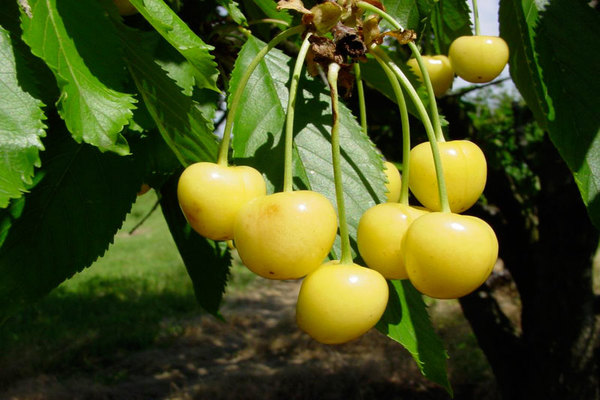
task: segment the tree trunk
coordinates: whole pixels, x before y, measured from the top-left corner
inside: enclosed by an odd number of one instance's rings
[[[592,259],[598,245],[598,230],[591,224],[572,176],[547,139],[540,152],[539,171],[541,190],[536,202],[538,219],[537,234],[533,233],[521,214],[507,181],[496,176],[488,197],[489,201],[500,206],[502,214],[490,220],[498,235],[500,246],[500,255],[515,280],[522,302],[522,334],[518,335],[502,313],[487,286],[461,300],[462,307],[495,373],[503,398],[507,400],[531,399],[560,400],[600,399],[597,374],[598,368],[594,353],[599,332],[594,312],[594,295],[592,285]]]

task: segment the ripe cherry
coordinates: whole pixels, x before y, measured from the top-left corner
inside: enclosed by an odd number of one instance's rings
[[[266,194],[266,187],[263,177],[256,169],[246,166],[224,166],[214,163],[200,162],[188,166],[181,175],[178,184],[178,198],[180,206],[187,220],[194,230],[205,237],[214,240],[228,240],[233,238],[233,228],[235,219],[240,208],[249,201],[255,198]]]
[[[296,319],[298,326],[316,340],[326,344],[338,344],[347,342],[357,338],[365,333],[375,325],[381,317],[386,308],[389,292],[387,283],[383,276],[376,271],[353,264],[341,264],[337,261],[332,261],[324,264],[307,276],[302,283],[296,307]]]
[[[449,203],[452,212],[460,213],[468,209],[476,202],[483,192],[487,177],[487,165],[485,157],[480,148],[472,142],[465,140],[438,142]],[[418,200],[427,208],[434,211],[441,211],[436,175],[430,143],[424,142],[414,147],[410,153],[410,171],[409,188]]]
[[[496,78],[502,71],[508,62],[509,54],[509,47],[501,37],[476,35],[477,36],[462,36],[454,40],[449,49],[449,57],[452,67],[457,75],[468,82],[477,83],[483,83],[488,82]]]
[[[452,85],[454,78],[454,71],[449,59],[444,55],[437,55],[433,56],[422,56],[424,62],[430,78],[435,96],[440,97],[449,90]],[[414,57],[407,61],[407,64],[419,78],[423,83],[423,77],[417,61]]]
[[[476,217],[444,212],[432,212],[417,218],[410,226],[405,234],[404,241],[405,266],[410,280],[417,290],[428,296],[443,299],[457,298],[467,295],[483,284],[490,274],[497,259],[498,253],[498,242],[495,234],[491,227],[484,221]]]
[[[319,193],[311,191],[291,191],[277,193],[255,199],[244,206],[240,211],[234,227],[234,242],[241,259],[250,270],[263,277],[273,279],[299,279],[319,267],[331,249],[337,232],[337,217],[335,209],[329,200]]]
[[[414,220],[420,216],[427,213],[426,211],[398,203],[381,203],[367,210],[360,219],[357,231],[357,241],[359,252],[366,265],[379,272],[387,279],[404,279],[408,277],[404,266],[403,243],[403,238],[407,229]]]

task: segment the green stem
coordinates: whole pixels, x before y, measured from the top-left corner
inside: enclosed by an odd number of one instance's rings
[[[430,110],[432,121],[434,127],[437,140],[442,142],[445,141],[439,118],[439,115],[433,87],[425,64],[418,48],[414,42],[409,42],[408,45],[417,61],[423,77],[423,82],[428,94]],[[404,30],[404,28],[391,16],[384,11],[368,3],[360,1],[356,4],[362,9],[374,12],[390,23],[396,30]]]
[[[293,134],[296,97],[297,94],[298,84],[301,74],[303,64],[310,45],[309,39],[312,34],[310,31],[305,37],[296,60],[290,85],[289,94],[286,117],[285,143],[284,158],[284,173],[283,192],[291,192],[293,188]]]
[[[438,185],[438,191],[441,207],[442,212],[450,212],[444,175],[438,146],[434,130],[428,115],[426,109],[413,86],[402,71],[390,58],[386,53],[377,47],[373,46],[369,51],[374,55],[376,59],[381,59],[395,74],[413,102],[424,125],[432,150]]]
[[[477,0],[472,0],[473,10],[474,19],[475,35],[480,35],[480,28],[478,12]]]
[[[410,129],[408,112],[405,99],[398,79],[392,70],[380,59],[376,58],[387,76],[395,95],[401,117],[401,122],[403,141],[403,152],[402,173],[401,188],[400,203],[407,205],[409,204],[409,195],[408,186],[409,176],[410,145]]]
[[[339,131],[338,92],[337,83],[340,66],[336,63],[329,64],[327,78],[330,86],[332,106],[332,115],[333,119],[331,135],[332,157],[335,188],[340,230],[341,246],[341,251],[340,264],[350,264],[353,262],[350,244],[348,227],[346,217],[341,166],[341,157]]]
[[[234,118],[246,85],[251,75],[267,53],[274,47],[281,42],[294,34],[301,33],[305,28],[302,24],[282,32],[274,38],[264,47],[258,53],[251,62],[244,72],[233,94],[229,105],[228,116],[224,130],[223,137],[220,146],[217,160],[217,164],[227,166],[228,162],[229,143],[232,131]]]
[[[434,127],[437,141],[444,142],[445,140],[441,126],[437,104],[430,77],[427,70],[425,63],[417,47],[414,42],[409,42],[408,45],[416,59],[420,69],[424,84],[427,90],[429,101],[430,111],[433,127]]]
[[[248,21],[248,26],[250,26],[258,24],[268,24],[266,23],[274,24],[283,25],[281,26],[289,27],[290,24],[286,21],[278,19],[270,18],[265,18],[263,19]]]
[[[364,90],[360,66],[357,62],[353,65],[355,75],[357,88],[359,105],[360,121],[362,130],[365,135],[368,135],[366,106]]]

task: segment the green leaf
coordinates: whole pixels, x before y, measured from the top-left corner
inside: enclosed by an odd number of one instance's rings
[[[590,78],[597,75],[597,67],[600,63],[600,46],[596,39],[600,34],[600,14],[586,3],[557,0],[549,2],[538,2],[531,0],[502,0],[500,11],[500,29],[511,50],[510,71],[515,83],[540,124],[548,130],[551,139],[572,172],[593,223],[600,228],[600,130],[600,99],[598,95],[600,88],[600,80]]]
[[[102,151],[112,151],[122,155],[127,154],[129,150],[127,143],[120,133],[131,118],[135,100],[128,94],[119,91],[125,78],[125,70],[118,50],[119,45],[113,29],[100,5],[94,0],[30,0],[31,16],[22,11],[21,17],[24,41],[30,46],[32,52],[43,60],[53,72],[62,93],[58,103],[58,111],[76,141],[92,144]]]
[[[448,50],[453,40],[460,36],[468,36],[472,35],[470,11],[466,0],[446,0],[435,2],[431,19],[432,30],[436,38],[436,51],[440,54],[448,55]]]
[[[231,0],[217,0],[217,3],[227,10],[227,12],[234,22],[238,24],[246,26],[247,22],[246,18],[239,8],[239,4],[235,1]]]
[[[154,54],[155,61],[167,74],[183,91],[186,96],[191,96],[193,93],[195,85],[195,67],[189,62],[167,42],[164,40],[157,38],[157,45]]]
[[[8,207],[0,210],[0,249],[4,242],[13,224],[22,214],[25,203],[24,197],[20,197],[11,201]],[[36,175],[41,178],[42,174]],[[2,320],[0,318],[0,326]]]
[[[538,3],[534,0],[501,0],[499,12],[500,35],[507,43],[510,49],[509,64],[511,78],[533,113],[537,121],[543,128],[547,129],[547,119],[551,108],[545,84],[542,80],[542,72],[537,60],[538,56],[534,49],[535,31],[538,18]]]
[[[442,342],[434,330],[428,315],[426,307],[421,295],[408,280],[395,280],[389,282],[390,298],[385,312],[375,328],[401,344],[411,353],[423,375],[444,387],[452,397],[452,389],[447,375],[446,364],[447,355]]]
[[[132,5],[136,7],[144,17],[155,29],[159,33],[178,51],[191,63],[195,70],[195,83],[198,88],[205,88],[219,91],[216,85],[216,81],[218,76],[218,72],[214,58],[210,53],[214,48],[206,43],[191,30],[163,0],[131,0]]]
[[[212,122],[206,119],[204,115],[205,110],[190,97],[185,95],[179,87],[154,60],[151,51],[137,44],[148,40],[149,34],[133,31],[120,24],[118,31],[122,39],[123,45],[126,50],[125,59],[132,76],[148,110],[165,141],[181,163],[185,166],[198,161],[215,161],[218,149],[217,139],[212,131],[213,127]]]
[[[166,71],[168,76],[176,82],[179,87],[183,89],[184,94],[193,98],[200,108],[210,127],[210,131],[214,130],[212,123],[216,116],[217,107],[219,103],[220,94],[212,90],[195,88],[194,69],[191,63],[187,60],[164,40],[160,39],[154,53],[155,62],[160,65],[163,70]]]
[[[145,166],[145,171],[143,179],[145,183],[156,189],[160,189],[171,176],[180,171],[181,165],[169,147],[163,139],[160,133],[156,130],[147,133],[136,147],[134,155],[138,163]]]
[[[253,73],[243,94],[238,114],[234,116],[234,133],[233,140],[234,154],[242,163],[252,165],[266,175],[270,192],[281,189],[283,173],[283,129],[288,96],[287,86],[291,75],[291,59],[276,49],[271,51]],[[307,188],[322,193],[336,205],[330,142],[331,118],[331,103],[328,89],[321,81],[308,79],[301,81],[296,103],[294,177],[296,188]],[[341,104],[340,111],[340,132],[345,196],[351,236],[355,238],[358,221],[364,211],[384,199],[385,186],[382,159],[368,138],[363,135],[359,126],[349,110]],[[230,87],[232,91],[237,87],[240,77],[256,54],[265,44],[252,36],[244,46],[235,65]],[[333,254],[339,254],[339,248],[337,243]]]
[[[10,199],[18,198],[31,186],[35,168],[41,165],[39,154],[44,148],[41,141],[41,137],[45,136],[44,114],[42,110],[44,104],[25,88],[36,80],[31,71],[25,63],[25,58],[22,52],[22,47],[14,44],[17,39],[12,38],[10,32],[0,26],[0,155],[0,208],[7,207]]]
[[[265,17],[283,21],[288,24],[292,24],[292,16],[285,10],[277,11],[277,2],[272,0],[245,0],[245,6],[249,9],[249,13],[251,17],[257,19]],[[254,9],[258,7],[258,10]]]
[[[219,308],[227,283],[231,261],[230,254],[226,242],[215,242],[205,238],[196,233],[187,222],[180,209],[177,197],[177,174],[161,189],[161,207],[170,230],[193,284],[196,298],[200,306],[208,312],[217,317],[222,318],[219,312]]]
[[[42,153],[42,166],[41,173],[45,174],[41,181],[24,199],[25,206],[19,218],[13,221],[0,250],[0,321],[23,305],[38,299],[75,273],[90,265],[105,252],[136,198],[136,194],[142,182],[142,167],[130,156],[124,157],[111,153],[100,153],[97,148],[84,144],[77,144],[68,136],[64,127],[56,129],[56,125],[44,141],[47,150]]]
[[[384,0],[385,11],[393,17],[405,29],[410,29],[419,32],[421,31],[423,25],[428,18],[430,14],[433,1],[429,0]],[[390,24],[385,21],[381,22],[385,27],[390,28]]]
[[[539,23],[535,40],[543,77],[554,112],[548,115],[548,130],[552,141],[571,170],[593,223],[600,229],[600,79],[597,79],[600,62],[600,13],[585,2],[575,2],[563,0],[553,0],[546,8]]]

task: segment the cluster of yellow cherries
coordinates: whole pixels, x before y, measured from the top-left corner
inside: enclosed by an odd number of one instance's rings
[[[369,269],[353,263],[345,214],[341,173],[337,110],[337,80],[339,65],[334,62],[329,64],[327,75],[332,95],[332,154],[338,211],[324,195],[310,190],[293,190],[291,171],[293,116],[293,102],[303,62],[310,44],[309,36],[314,33],[301,26],[282,32],[261,50],[244,73],[232,98],[217,163],[199,162],[186,167],[179,180],[178,197],[181,208],[192,228],[204,237],[214,240],[232,240],[244,264],[253,272],[267,279],[299,279],[304,277],[297,302],[296,319],[300,328],[322,343],[343,343],[359,337],[375,325],[385,310],[389,294],[386,279],[409,279],[418,290],[429,296],[439,298],[456,298],[472,292],[487,279],[496,261],[498,250],[496,236],[488,224],[478,218],[457,214],[472,206],[482,194],[486,179],[486,163],[482,151],[470,141],[443,141],[443,136],[415,147],[406,157],[404,173],[411,191],[424,207],[413,207],[408,204],[408,188],[399,189],[401,180],[397,168],[388,162],[385,171],[388,178],[388,202],[379,204],[366,211],[359,222],[357,238],[359,251]],[[248,166],[230,166],[227,159],[236,106],[252,72],[267,52],[290,35],[304,32],[304,37],[291,82],[286,127],[286,149],[283,191],[267,195],[265,182],[260,172]],[[331,250],[338,230],[338,216],[342,250],[340,260],[324,262]],[[384,12],[368,3],[358,1],[355,5],[389,18]],[[379,62],[383,52],[372,50]],[[429,116],[420,114],[430,124]]]

